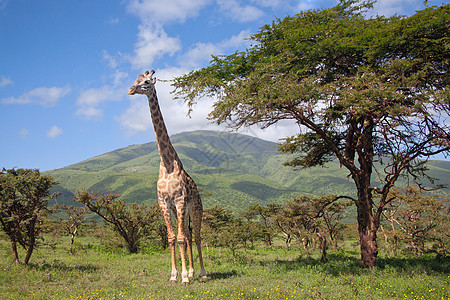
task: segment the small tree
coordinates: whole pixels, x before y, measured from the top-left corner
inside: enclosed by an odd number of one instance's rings
[[[321,216],[324,223],[327,231],[330,238],[333,243],[333,247],[336,252],[338,249],[337,241],[340,233],[345,228],[345,224],[341,222],[346,216],[346,209],[353,204],[350,200],[344,201],[337,201],[327,202],[332,199],[325,197],[325,202],[321,202],[326,205],[323,206],[323,211]]]
[[[60,226],[67,234],[71,236],[71,241],[70,245],[73,246],[75,237],[77,235],[79,227],[84,223],[87,211],[85,207],[79,207],[67,205],[55,205],[55,209],[63,211],[69,218],[60,221]]]
[[[223,228],[230,222],[234,219],[232,212],[217,205],[210,208],[205,209],[203,215],[203,220],[202,233],[204,237],[204,241],[206,245],[217,246],[221,243],[221,238],[220,233]]]
[[[265,242],[268,247],[272,247],[273,232],[272,221],[271,217],[279,207],[278,205],[274,204],[270,204],[266,206],[262,206],[258,204],[254,205],[250,205],[243,213],[242,211],[242,216],[248,220],[259,219],[262,226],[262,234]]]
[[[228,248],[232,253],[234,263],[236,260],[236,251],[241,248],[245,245],[245,241],[248,237],[246,234],[245,226],[241,218],[234,218],[225,224],[226,225],[218,230],[218,241],[217,245],[223,247]]]
[[[105,221],[113,226],[113,227],[125,241],[130,253],[137,253],[140,240],[145,234],[148,227],[157,217],[157,210],[156,206],[152,207],[135,203],[127,204],[125,201],[118,199],[120,195],[112,193],[101,195],[87,191],[78,191],[76,197],[75,201],[82,203],[89,209],[101,217]]]
[[[339,197],[330,195],[330,196],[315,197],[303,196],[299,197],[287,202],[277,213],[273,218],[282,231],[287,236],[290,244],[290,235],[293,234],[300,239],[304,239],[304,230],[316,235],[320,241],[322,253],[321,262],[326,262],[327,239],[326,237],[327,233],[336,244],[336,238],[341,227],[339,222],[343,217],[343,213],[346,207],[350,206],[350,202],[338,201],[339,199],[347,197]],[[285,242],[289,248],[288,241]]]
[[[36,244],[36,238],[41,231],[41,226],[46,213],[49,200],[57,197],[58,193],[50,194],[49,189],[57,183],[51,176],[43,175],[36,169],[3,169],[0,175],[0,223],[2,228],[8,236],[11,242],[15,263],[20,263],[17,244],[23,247],[26,254],[23,264],[28,264]]]
[[[391,195],[394,199],[391,204],[394,214],[385,214],[388,220],[396,224],[410,245],[416,257],[419,253],[419,247],[424,245],[425,241],[429,241],[433,238],[431,233],[434,228],[445,222],[445,203],[449,201],[437,195],[425,195],[423,190],[418,187],[409,187],[403,191],[397,188],[392,190]]]

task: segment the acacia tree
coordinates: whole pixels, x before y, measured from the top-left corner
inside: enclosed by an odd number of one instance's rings
[[[205,234],[205,242],[213,246],[220,246],[228,248],[232,253],[235,262],[236,257],[236,250],[244,246],[250,238],[248,227],[248,223],[246,223],[240,218],[233,215],[232,211],[219,206],[215,206],[204,210],[203,219],[203,225],[202,229]]]
[[[325,227],[330,239],[333,243],[333,247],[336,252],[338,249],[337,241],[340,234],[346,225],[341,222],[346,216],[346,208],[351,206],[352,202],[347,200],[348,201],[338,201],[340,197],[330,196],[325,197],[321,197],[319,203],[320,207],[317,207],[321,209],[321,217]]]
[[[0,223],[2,228],[10,239],[15,263],[20,263],[18,249],[18,245],[22,246],[26,254],[24,259],[23,264],[28,264],[36,244],[36,238],[41,231],[44,217],[48,211],[47,207],[49,200],[56,198],[60,194],[56,193],[50,194],[50,188],[59,183],[50,176],[41,174],[38,169],[3,169],[0,174]]]
[[[326,261],[327,239],[326,235],[328,234],[334,243],[336,249],[336,239],[339,231],[342,227],[338,226],[340,220],[342,220],[345,208],[349,206],[347,201],[340,201],[341,198],[348,198],[346,197],[338,197],[333,195],[317,197],[302,196],[286,202],[272,217],[287,238],[286,243],[289,250],[290,246],[290,234],[296,235],[299,240],[303,238],[304,233],[303,229],[317,236],[321,244],[322,255],[321,260],[325,263]]]
[[[255,219],[259,219],[263,229],[262,232],[265,242],[268,247],[272,247],[273,231],[271,216],[279,209],[279,206],[275,204],[270,204],[266,206],[262,206],[258,204],[254,205],[250,205],[242,214],[246,219],[250,220]]]
[[[385,214],[386,219],[397,226],[404,236],[406,240],[408,240],[415,255],[419,256],[419,246],[423,246],[425,241],[430,241],[433,237],[431,233],[432,229],[442,224],[448,223],[445,214],[445,203],[448,203],[449,198],[443,198],[438,195],[426,195],[419,187],[409,186],[403,190],[396,188],[391,191],[390,196],[394,198],[389,206],[394,208],[391,214]],[[392,225],[394,237],[396,234]],[[398,246],[394,244],[394,249]]]
[[[205,238],[206,246],[210,245],[215,246],[219,245],[221,241],[220,232],[225,228],[227,224],[232,222],[234,218],[232,211],[229,210],[216,205],[210,208],[205,209],[203,215],[203,219],[202,234]]]
[[[100,194],[87,191],[78,191],[76,197],[75,201],[82,203],[90,210],[98,215],[105,221],[113,226],[113,227],[125,241],[130,253],[137,253],[139,248],[139,243],[142,238],[146,234],[149,227],[157,218],[158,214],[158,210],[156,206],[150,207],[143,205],[139,205],[136,203],[127,203],[119,198],[119,194],[111,193],[100,195]]]
[[[71,236],[71,241],[70,245],[73,246],[75,238],[78,232],[79,227],[85,222],[85,218],[87,213],[86,207],[79,207],[68,205],[62,204],[60,205],[55,205],[54,208],[63,212],[67,215],[67,219],[59,220],[60,224],[60,228],[66,233]]]
[[[428,156],[450,152],[448,116],[450,111],[448,87],[450,4],[427,8],[410,17],[389,17],[364,18],[363,12],[372,6],[372,2],[360,2],[356,0],[341,0],[337,6],[327,9],[304,11],[294,16],[276,20],[270,25],[266,25],[250,38],[253,44],[249,49],[226,56],[214,57],[209,66],[176,78],[173,83],[176,97],[185,99],[191,109],[198,99],[208,96],[218,97],[209,116],[218,123],[226,123],[232,128],[255,125],[266,128],[282,120],[295,120],[300,129],[297,135],[283,139],[278,150],[299,155],[286,165],[308,167],[322,165],[334,158],[349,171],[349,176],[355,184],[355,199],[361,254],[361,267],[373,267],[376,263],[378,248],[376,239],[382,212],[389,201],[388,192],[401,175],[411,175],[416,181],[423,177]],[[381,183],[376,185],[371,182],[376,173]],[[383,166],[377,170],[374,164],[378,159]],[[379,201],[375,203],[374,194],[380,194]]]

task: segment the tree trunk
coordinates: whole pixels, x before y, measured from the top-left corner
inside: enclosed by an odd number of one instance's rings
[[[34,249],[34,247],[36,243],[36,235],[37,233],[35,229],[36,229],[37,216],[34,216],[30,223],[28,231],[29,236],[28,249],[26,249],[27,253],[23,264],[26,265],[28,265],[30,259]]]
[[[71,244],[69,245],[73,246],[74,242],[74,239],[77,232],[77,228],[76,226],[73,232],[72,230],[71,237]]]
[[[411,238],[411,246],[414,252],[415,257],[418,257],[419,256],[418,245],[417,241],[414,235],[412,233]]]
[[[128,239],[127,242],[127,247],[129,251],[129,252],[133,254],[138,252],[138,245],[137,241],[136,241],[132,239]]]
[[[367,192],[365,195],[358,195],[357,211],[358,229],[360,239],[361,259],[361,267],[366,268],[370,268],[375,266],[377,259],[378,252],[377,237],[377,231],[379,227],[379,218],[373,216],[372,211],[372,205],[370,196]]]
[[[333,249],[336,253],[338,250],[337,238],[330,236],[331,241],[332,240]]]
[[[391,256],[390,255],[389,246],[388,240],[388,236],[386,234],[382,225],[380,225],[380,228],[384,236],[385,240],[385,248],[387,257]]]
[[[15,263],[20,263],[17,249],[17,243],[15,241],[11,241],[12,249]]]
[[[282,233],[285,235],[285,239],[286,249],[289,251],[291,248],[291,238],[290,234],[288,234],[285,232]]]
[[[327,245],[326,236],[320,229],[316,233],[319,238],[321,242],[322,253],[321,260],[324,264],[325,263],[327,262],[326,255]]]
[[[309,238],[307,237],[305,237],[300,240],[302,240],[302,244],[305,251],[306,250],[309,244]]]
[[[394,243],[393,244],[393,252],[395,258],[397,255],[398,240],[397,235],[394,234],[393,239]]]
[[[364,157],[359,156],[359,162],[361,166],[361,172],[351,174],[357,188],[357,202],[356,200],[357,213],[358,231],[360,239],[361,261],[361,267],[366,268],[374,267],[376,264],[378,252],[377,237],[377,231],[380,225],[380,211],[377,211],[374,216],[373,209],[373,202],[371,188],[371,180],[372,162],[371,155],[367,155]],[[373,153],[370,150],[369,153]]]
[[[35,244],[34,242],[30,242],[29,248],[27,250],[27,254],[23,263],[24,265],[28,265],[30,259],[34,249]]]

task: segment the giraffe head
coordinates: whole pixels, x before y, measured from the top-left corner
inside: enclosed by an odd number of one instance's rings
[[[153,69],[151,72],[146,71],[144,74],[140,74],[133,84],[130,88],[128,92],[129,95],[139,94],[143,94],[147,95],[152,93],[154,89],[154,85],[156,82],[156,78],[157,77],[153,78],[152,77],[155,72]]]

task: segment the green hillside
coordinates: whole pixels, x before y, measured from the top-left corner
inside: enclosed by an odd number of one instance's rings
[[[328,163],[325,168],[319,167],[303,170],[299,170],[281,165],[289,158],[276,151],[277,144],[241,134],[210,131],[197,131],[172,135],[171,140],[181,159],[186,170],[193,178],[206,196],[203,200],[205,207],[219,205],[237,212],[253,204],[281,203],[300,194],[318,195],[337,194],[353,195],[354,189],[352,181],[347,179],[348,171],[336,162]],[[62,203],[73,204],[73,195],[77,190],[86,189],[99,192],[107,192],[112,191],[121,194],[122,198],[130,202],[147,203],[151,204],[156,203],[156,185],[160,160],[156,142],[139,145],[134,145],[112,151],[64,168],[46,172],[61,182],[55,189],[63,194],[57,200]],[[450,161],[432,161],[429,165],[431,176],[440,179],[439,183],[450,184]]]

